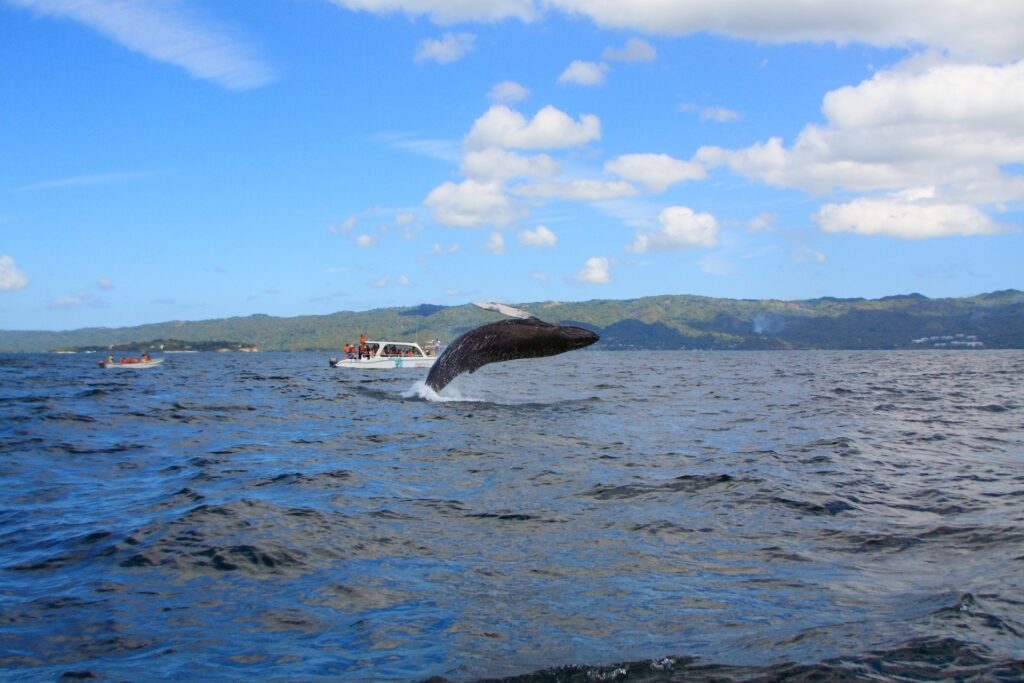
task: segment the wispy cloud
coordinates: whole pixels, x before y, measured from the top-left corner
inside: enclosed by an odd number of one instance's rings
[[[642,62],[653,61],[657,57],[656,49],[648,42],[644,40],[636,38],[629,38],[623,48],[606,48],[602,55],[605,60],[611,61],[634,62]]]
[[[742,117],[737,111],[722,107],[708,107],[701,110],[700,115],[701,121],[711,121],[723,123],[737,121]]]
[[[503,236],[498,232],[493,232],[484,247],[484,249],[496,255],[500,255],[504,253],[505,247],[505,241]]]
[[[25,192],[54,189],[66,189],[111,184],[155,176],[159,172],[146,171],[142,172],[125,172],[71,176],[35,183],[18,188],[18,191]]]
[[[391,147],[426,157],[448,162],[458,162],[460,158],[460,147],[458,141],[442,139],[419,138],[412,134],[403,132],[381,132],[374,137]]]
[[[475,35],[467,33],[446,33],[439,39],[425,39],[418,46],[414,58],[416,62],[434,61],[440,64],[447,64],[457,61],[473,50],[475,43]]]
[[[107,305],[105,301],[85,292],[76,292],[64,295],[53,300],[49,304],[50,308],[59,309],[80,308],[84,307],[101,308]]]
[[[153,59],[180,67],[196,78],[212,81],[231,90],[245,90],[263,86],[276,79],[275,70],[259,58],[252,49],[232,31],[187,8],[178,0],[149,0],[142,2],[131,0],[6,0],[10,4],[28,9],[39,15],[69,19],[83,24],[129,49]]]
[[[684,112],[697,112],[701,121],[704,122],[710,121],[720,123],[726,123],[738,121],[743,117],[739,112],[724,107],[716,106],[712,106],[702,107],[692,103],[683,103],[678,106],[678,110]]]

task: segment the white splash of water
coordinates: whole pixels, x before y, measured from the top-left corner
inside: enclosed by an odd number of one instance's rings
[[[467,402],[478,401],[478,399],[462,395],[457,389],[449,387],[444,396],[441,395],[425,383],[425,381],[417,381],[408,389],[402,393],[403,398],[418,398],[432,402],[444,403],[447,402]]]

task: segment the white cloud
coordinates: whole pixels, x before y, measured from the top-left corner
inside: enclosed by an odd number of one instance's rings
[[[701,110],[700,117],[701,121],[713,121],[723,123],[736,121],[740,119],[740,114],[733,110],[722,107],[707,107]]]
[[[543,225],[538,225],[533,231],[525,230],[518,233],[519,242],[525,245],[540,248],[550,248],[555,246],[557,242],[557,237],[553,231]]]
[[[106,306],[104,301],[84,292],[76,292],[59,297],[51,301],[49,305],[52,308],[61,309],[87,307],[100,308]]]
[[[541,199],[555,198],[567,200],[584,201],[599,201],[631,196],[637,193],[636,188],[630,183],[623,181],[607,181],[587,179],[577,179],[569,181],[526,184],[518,185],[513,189],[516,194],[523,197]]]
[[[587,259],[575,278],[577,281],[598,284],[606,284],[612,282],[609,271],[610,265],[610,259],[606,257],[592,257]]]
[[[335,4],[351,10],[367,11],[380,14],[404,13],[412,17],[426,15],[437,24],[446,25],[470,21],[492,22],[512,18],[528,21],[536,20],[540,15],[534,0],[488,0],[484,2],[473,0],[332,0]]]
[[[1024,128],[1018,114],[1024,109],[1024,61],[1000,66],[948,62],[926,57],[909,61],[897,68],[878,72],[874,77],[858,85],[845,87],[829,92],[825,97],[822,110],[834,128],[841,130],[873,128],[895,124],[931,125],[967,123],[973,127],[983,123],[1001,129],[1011,127],[1020,130]]]
[[[383,276],[367,283],[370,286],[379,289],[385,288],[389,286],[390,282],[390,278],[387,276]]]
[[[642,253],[698,247],[711,247],[717,244],[719,229],[718,221],[709,213],[695,213],[692,209],[682,206],[672,206],[663,210],[658,217],[661,227],[658,231],[650,232],[639,231],[633,244],[626,249],[638,253]]]
[[[822,108],[828,124],[806,126],[789,149],[776,137],[741,150],[702,147],[695,158],[708,165],[725,165],[737,172],[773,185],[823,193],[835,188],[859,191],[894,190],[924,185],[941,187],[949,197],[968,202],[1008,201],[1024,197],[1024,177],[1003,172],[1002,165],[1024,162],[1024,61],[1002,66],[970,65],[925,59],[913,60],[895,69],[880,72],[866,82],[827,93]]]
[[[503,105],[495,105],[475,121],[465,141],[467,147],[480,149],[491,147],[529,149],[557,149],[581,146],[601,138],[601,127],[599,117],[585,113],[575,122],[570,116],[550,105],[543,108],[528,122],[522,114]]]
[[[469,177],[482,180],[498,180],[522,177],[544,178],[558,173],[561,164],[547,155],[523,156],[503,149],[493,148],[467,151],[462,160],[462,172]]]
[[[452,243],[447,248],[436,242],[433,246],[433,251],[435,254],[440,256],[458,253],[460,249],[460,245],[457,243]]]
[[[108,290],[113,288],[113,284],[111,280],[105,277],[97,277],[97,286],[101,289]]]
[[[0,255],[0,291],[13,291],[23,289],[28,285],[29,280],[23,271],[18,268],[13,258],[8,255]]]
[[[775,223],[779,219],[776,214],[766,212],[760,214],[751,220],[747,226],[748,231],[752,233],[768,233],[776,231]]]
[[[433,210],[433,214],[436,220],[444,225],[471,228],[487,225],[502,227],[510,223],[520,216],[521,210],[506,196],[500,183],[493,181],[485,182],[469,179],[457,184],[449,181],[431,191],[424,203]]]
[[[620,156],[606,163],[604,169],[627,180],[639,183],[655,192],[660,192],[675,183],[687,180],[696,180],[704,178],[706,174],[702,165],[691,161],[682,161],[664,154],[630,154]]]
[[[348,234],[352,232],[358,220],[356,216],[350,216],[340,223],[331,225],[328,229],[331,234]]]
[[[737,121],[741,119],[740,113],[724,107],[714,106],[701,107],[695,104],[689,103],[683,103],[676,108],[683,112],[698,112],[701,121],[712,121],[722,123]]]
[[[484,3],[469,0],[332,0],[342,7],[385,14],[403,12],[411,16],[426,15],[441,26],[463,21],[495,21],[512,18],[533,22],[549,9],[573,16],[585,16],[604,28],[634,30],[663,35],[686,35],[704,32],[764,43],[829,42],[841,45],[858,42],[881,47],[932,47],[960,57],[998,62],[1024,57],[1024,47],[1018,27],[1024,24],[1024,3],[1008,0],[1000,2],[971,2],[963,0],[864,0],[854,3],[842,3],[831,0],[779,0],[771,3],[758,0],[688,0],[684,2],[617,2],[610,0],[493,0]]]
[[[503,81],[492,87],[488,95],[493,102],[509,104],[521,101],[529,97],[530,92],[527,88],[516,82],[510,81]]]
[[[29,9],[40,15],[71,19],[86,25],[127,48],[153,59],[183,68],[194,77],[212,81],[232,90],[243,90],[260,87],[276,80],[274,69],[262,62],[252,49],[236,37],[237,31],[220,27],[174,0],[153,0],[149,2],[136,2],[129,0],[6,0],[11,4]]]
[[[446,33],[439,39],[424,39],[418,46],[414,58],[416,62],[432,61],[442,64],[447,64],[457,61],[473,50],[475,45],[475,35],[468,33]]]
[[[407,287],[411,285],[411,280],[406,275],[402,274],[397,277],[397,284]]]
[[[542,283],[546,283],[550,281],[550,276],[546,272],[540,271],[533,271],[530,273],[530,277],[538,282]]]
[[[603,59],[610,61],[633,62],[643,62],[655,60],[657,55],[654,47],[648,42],[644,40],[636,38],[629,38],[621,49],[613,48],[606,48],[602,54]]]
[[[559,76],[557,80],[558,84],[573,84],[587,86],[592,86],[604,84],[608,68],[607,64],[578,60],[574,60]]]
[[[882,197],[863,197],[844,204],[826,204],[815,214],[814,219],[824,231],[829,233],[852,232],[864,235],[876,235],[910,239],[917,239],[958,235],[979,235],[997,233],[999,229],[988,216],[972,205],[951,203],[933,199],[928,192],[920,197],[910,193],[899,193]]]
[[[803,247],[793,253],[793,258],[794,262],[802,264],[805,263],[825,263],[827,259],[826,255],[822,252],[809,247]]]
[[[395,214],[394,221],[395,225],[401,232],[403,239],[412,241],[417,238],[420,234],[422,230],[422,226],[418,218],[414,213],[407,211],[400,211]]]
[[[859,84],[829,92],[822,103],[825,125],[807,125],[789,148],[778,137],[736,151],[706,146],[697,151],[696,159],[710,166],[724,165],[741,174],[772,185],[822,193],[837,189],[869,193],[888,191],[889,195],[864,197],[850,202],[824,206],[815,217],[821,229],[831,232],[845,231],[908,238],[987,234],[1000,230],[978,205],[1010,203],[1024,199],[1024,175],[1007,168],[1024,163],[1024,60],[999,66],[955,63],[928,54],[884,71]],[[913,188],[930,187],[927,197],[914,196]]]
[[[982,3],[959,0],[903,0],[897,4],[886,0],[864,0],[854,3],[838,3],[831,0],[783,0],[767,3],[756,0],[688,0],[684,2],[613,2],[605,0],[549,0],[548,6],[573,14],[587,16],[602,27],[639,30],[655,34],[680,35],[706,32],[765,43],[830,42],[842,45],[855,41],[885,47],[932,46],[965,57],[1000,61],[1024,56],[1024,46],[1017,27],[1024,25],[1024,3],[1010,1]]]
[[[494,254],[499,255],[503,254],[505,249],[505,241],[503,236],[497,232],[492,232],[484,248],[488,251]]]

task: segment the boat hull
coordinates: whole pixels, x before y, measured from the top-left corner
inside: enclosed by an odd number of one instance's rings
[[[330,365],[335,368],[354,369],[390,369],[415,368],[430,368],[437,358],[427,358],[405,357],[403,358],[338,359],[332,359]]]
[[[159,366],[164,360],[163,358],[159,358],[148,361],[132,363],[124,363],[124,364],[117,362],[109,363],[105,361],[101,361],[98,363],[101,368],[108,369],[144,369]]]

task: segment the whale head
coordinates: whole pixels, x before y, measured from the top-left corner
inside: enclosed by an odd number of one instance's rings
[[[581,327],[571,326],[559,326],[555,332],[554,336],[561,340],[565,347],[564,351],[569,351],[584,348],[593,344],[599,340],[599,335],[590,330]]]

